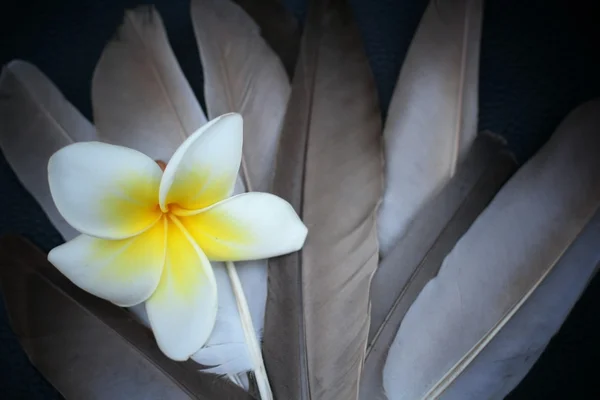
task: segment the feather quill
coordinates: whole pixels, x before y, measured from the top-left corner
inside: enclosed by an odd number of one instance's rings
[[[428,281],[436,276],[444,258],[497,193],[500,188],[517,168],[516,162],[497,138],[484,131],[476,139],[471,150],[447,185],[419,211],[409,226],[407,234],[393,249],[379,267],[383,273],[376,273],[371,286],[372,294],[371,325],[363,375],[361,381],[361,400],[376,400],[385,399],[382,384],[382,374],[388,350],[392,344],[401,322],[408,309]]]
[[[44,74],[31,64],[20,60],[15,60],[6,65],[0,77],[0,147],[9,164],[24,187],[32,194],[57,230],[67,241],[79,234],[62,217],[56,208],[50,194],[47,175],[47,166],[50,156],[59,149],[74,142],[96,140],[96,133],[92,124],[76,110]]]
[[[86,293],[76,287],[47,262],[45,254],[26,241],[18,237],[5,237],[0,242],[0,282],[11,326],[31,361],[65,398],[109,400],[120,398],[135,400],[184,399],[209,400],[220,398],[235,400],[251,400],[252,397],[236,386],[213,375],[200,373],[188,363],[174,362],[163,355],[155,344],[150,331],[132,319],[128,313],[120,308]]]
[[[310,230],[302,251],[269,261],[269,285],[263,349],[275,396],[280,399],[356,399],[369,326],[369,284],[378,260],[377,234],[375,228],[376,208],[382,192],[381,119],[373,80],[359,36],[346,3],[341,1],[313,1],[310,7],[278,154],[274,186],[274,193],[289,200]]]
[[[557,313],[566,315],[588,280],[599,260],[597,249],[577,260],[558,262],[600,208],[600,134],[600,101],[596,100],[579,107],[566,118],[546,145],[512,177],[444,260],[438,276],[428,283],[407,312],[389,352],[384,371],[384,388],[390,400],[428,398],[471,399],[491,396],[489,390],[498,398],[518,382],[517,378],[503,382],[505,372],[522,377],[531,365],[531,361],[510,363],[511,357],[520,357],[523,352],[539,353],[560,326],[561,318],[541,313],[536,304],[551,314],[550,305],[562,303],[561,293],[567,294]],[[582,281],[571,287],[566,286],[571,280],[560,283],[555,276],[566,274],[556,268],[577,268],[575,273]],[[499,355],[499,347],[504,350],[499,361],[493,357]],[[498,375],[498,365],[506,368]],[[473,369],[475,361],[479,369]]]
[[[430,0],[410,46],[399,76],[390,106],[384,132],[386,163],[385,192],[378,218],[378,231],[382,260],[404,235],[411,221],[424,203],[442,188],[454,174],[458,162],[466,155],[477,133],[478,79],[482,16],[482,0]]]

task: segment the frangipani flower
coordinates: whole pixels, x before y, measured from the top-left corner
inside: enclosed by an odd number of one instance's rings
[[[234,261],[262,259],[293,252],[302,247],[308,231],[289,203],[274,195],[254,192],[231,197],[242,158],[242,117],[238,114],[227,114],[209,122],[188,138],[173,155],[163,172],[158,163],[136,150],[98,142],[87,142],[72,144],[56,152],[49,161],[48,174],[51,193],[57,208],[67,222],[83,234],[52,250],[48,257],[49,261],[74,283],[90,293],[124,307],[132,306],[144,302],[150,323],[159,347],[169,357],[175,360],[185,360],[202,347],[210,335],[217,313],[217,288],[210,261]]]

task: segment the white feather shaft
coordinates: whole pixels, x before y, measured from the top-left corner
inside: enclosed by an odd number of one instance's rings
[[[252,321],[251,315],[245,295],[238,275],[235,267],[232,262],[227,262],[226,265],[228,273],[235,296],[241,320],[242,328],[244,333],[246,344],[250,353],[253,365],[261,400],[272,400],[273,397],[263,360],[260,345],[256,336]]]

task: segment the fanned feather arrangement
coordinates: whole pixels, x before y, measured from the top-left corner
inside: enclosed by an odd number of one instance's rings
[[[136,149],[166,164],[180,144],[208,120],[233,111],[244,116],[242,161],[234,193],[250,191],[271,192],[289,201],[310,231],[301,251],[269,260],[214,264],[218,301],[217,320],[208,342],[186,362],[175,362],[164,356],[154,342],[144,304],[124,310],[80,291],[46,261],[46,257],[25,241],[11,237],[0,241],[0,281],[12,327],[32,362],[66,398],[328,400],[501,399],[525,376],[600,265],[597,245],[600,229],[600,99],[577,108],[560,125],[549,142],[511,178],[517,166],[502,140],[488,132],[477,135],[479,57],[484,0],[431,0],[418,27],[399,76],[383,131],[373,78],[347,0],[311,0],[301,39],[297,22],[277,0],[191,0],[190,15],[204,73],[206,114],[176,61],[160,16],[152,7],[127,11],[115,38],[106,45],[94,72],[92,87],[93,124],[86,120],[36,67],[18,59],[5,66],[0,77],[0,146],[13,171],[67,241],[77,234],[58,213],[49,191],[47,171],[49,156],[73,142],[102,141]]]
[[[445,259],[438,275],[428,283],[407,312],[389,352],[383,375],[383,384],[389,399],[444,398],[452,399],[503,398],[523,377],[562,322],[594,272],[600,260],[597,249],[592,240],[572,248],[577,257],[565,253],[588,224],[598,234],[597,218],[590,224],[600,207],[600,134],[600,101],[596,100],[579,107],[566,118],[546,145],[511,178]],[[505,380],[503,370],[517,376]],[[559,279],[572,274],[564,283]]]
[[[384,398],[381,383],[383,365],[389,348],[405,312],[428,280],[436,275],[442,259],[483,209],[515,168],[515,164],[503,149],[503,143],[491,134],[482,134],[476,143],[479,57],[483,8],[481,0],[432,0],[426,9],[410,46],[396,84],[383,134],[386,159],[384,197],[377,219],[381,261],[371,285],[372,316],[360,397],[365,400]]]
[[[517,167],[515,160],[498,141],[484,131],[476,139],[471,150],[465,159],[458,167],[456,173],[440,193],[427,202],[408,227],[408,234],[401,240],[381,263],[372,284],[372,308],[371,325],[363,375],[361,379],[360,398],[364,400],[386,400],[382,384],[382,375],[387,355],[401,322],[412,303],[429,280],[436,276],[444,258],[488,204]]]
[[[342,1],[313,1],[307,19],[277,160],[274,193],[290,201],[310,230],[303,250],[298,253],[270,260],[268,293],[264,341],[265,360],[275,395],[279,399],[353,399],[357,396],[369,325],[369,291],[370,281],[377,265],[378,255],[375,215],[382,188],[382,169],[380,113],[373,81],[361,43],[346,3]]]

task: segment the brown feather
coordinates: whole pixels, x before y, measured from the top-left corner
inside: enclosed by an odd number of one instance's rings
[[[0,242],[0,282],[11,326],[31,361],[58,390],[68,399],[107,399],[126,398],[131,400],[188,399],[211,400],[215,399],[252,400],[251,396],[238,387],[216,376],[198,373],[192,363],[178,363],[167,358],[157,347],[150,331],[138,323],[124,310],[89,294],[76,287],[47,262],[45,254],[21,237],[5,237]]]
[[[265,359],[275,395],[279,399],[352,399],[358,397],[358,387],[369,326],[369,285],[378,262],[378,251],[375,214],[382,190],[382,169],[380,112],[373,81],[359,36],[346,4],[338,1],[314,1],[310,8],[282,135],[275,174],[274,192],[289,201],[303,219],[309,230],[305,247],[299,252],[269,261],[269,285],[264,340]]]

